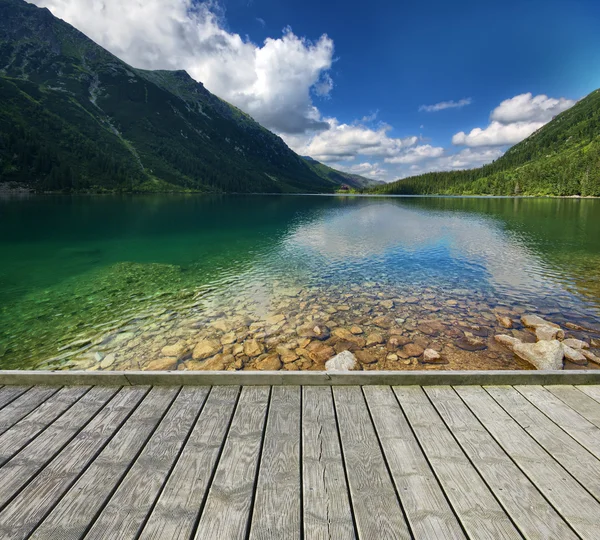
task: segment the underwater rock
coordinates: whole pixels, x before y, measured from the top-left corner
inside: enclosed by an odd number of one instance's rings
[[[424,348],[414,343],[408,343],[403,347],[402,352],[403,352],[409,357],[417,357],[421,356],[424,352]]]
[[[259,356],[265,352],[265,348],[263,344],[256,339],[251,339],[245,341],[243,345],[244,347],[244,354],[251,358]]]
[[[497,321],[499,325],[507,329],[511,329],[513,327],[513,323],[510,317],[496,313],[495,315]]]
[[[281,369],[282,365],[278,354],[274,353],[265,355],[258,360],[255,366],[257,370],[266,371],[276,371]]]
[[[459,339],[454,344],[461,349],[469,351],[479,351],[487,349],[487,344],[481,340],[474,337],[466,336],[466,334],[463,338]]]
[[[192,354],[192,358],[195,360],[203,360],[207,358],[211,357],[215,355],[221,351],[221,344],[219,341],[212,339],[207,339],[198,343],[195,347]]]
[[[327,371],[351,371],[357,369],[358,366],[357,359],[350,351],[343,351],[332,358],[325,363],[325,367]]]
[[[175,344],[166,346],[161,349],[161,356],[180,358],[184,356],[189,350],[188,346],[185,342],[181,341]]]
[[[600,364],[600,357],[597,356],[588,350],[582,349],[581,352],[586,359],[594,363],[599,364]]]
[[[151,362],[146,366],[144,367],[144,371],[161,371],[172,370],[176,366],[178,358],[172,357],[165,357]]]
[[[589,344],[584,341],[572,338],[571,338],[563,340],[563,345],[564,345],[573,349],[579,350],[582,349],[587,349],[589,348]]]
[[[384,343],[385,339],[384,338],[380,333],[374,332],[369,334],[368,333],[366,340],[366,344],[367,348],[369,346],[376,345]]]
[[[564,350],[562,345],[558,340],[546,341],[540,341],[534,344],[530,343],[524,343],[517,339],[506,335],[495,335],[496,341],[502,344],[521,358],[540,370],[558,370],[563,369],[563,364]]]
[[[443,359],[439,352],[433,349],[426,349],[423,354],[422,361],[423,363],[438,364],[447,364],[448,362],[447,360]]]

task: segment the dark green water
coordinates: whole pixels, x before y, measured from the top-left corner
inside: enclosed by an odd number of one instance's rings
[[[27,196],[0,198],[0,368],[38,367],[41,361],[59,355],[61,347],[73,340],[97,336],[116,325],[129,324],[189,308],[199,298],[209,294],[213,306],[249,300],[263,304],[265,314],[279,291],[289,287],[335,287],[336,294],[358,294],[366,282],[412,294],[425,290],[445,295],[482,296],[504,305],[521,305],[581,324],[598,325],[600,320],[600,200],[443,198],[360,198],[304,196],[78,196]]]

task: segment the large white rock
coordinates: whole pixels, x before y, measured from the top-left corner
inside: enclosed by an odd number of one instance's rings
[[[560,342],[556,340],[546,341],[540,341],[534,344],[529,343],[525,343],[513,337],[504,335],[496,335],[495,340],[504,345],[521,358],[534,366],[539,370],[558,370],[563,369],[564,348]]]
[[[356,369],[358,365],[358,361],[352,352],[345,350],[347,351],[343,351],[332,358],[325,363],[325,367],[327,371],[351,371]]]
[[[556,327],[544,324],[536,327],[535,328],[536,337],[538,341],[550,341],[556,339],[559,333],[563,333],[561,329]]]

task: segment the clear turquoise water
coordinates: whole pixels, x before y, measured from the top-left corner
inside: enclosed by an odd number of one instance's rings
[[[307,196],[160,196],[13,196],[0,199],[0,368],[38,368],[44,360],[58,355],[61,347],[73,340],[96,336],[106,328],[186,307],[207,293],[219,306],[249,298],[267,311],[278,291],[286,287],[331,288],[339,295],[358,295],[367,282],[399,291],[407,296],[426,290],[447,298],[454,296],[487,298],[489,305],[524,306],[527,310],[554,314],[554,318],[588,326],[600,324],[600,200],[483,198],[376,198]]]

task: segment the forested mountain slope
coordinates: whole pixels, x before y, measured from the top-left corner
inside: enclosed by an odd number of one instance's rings
[[[238,192],[333,192],[342,182],[317,171],[288,147],[281,138],[268,131],[243,112],[213,95],[183,71],[149,71],[132,68],[48,11],[19,0],[0,0],[0,182],[20,182],[42,190],[187,190]]]
[[[596,90],[526,139],[510,149],[495,162],[477,169],[426,174],[397,181],[374,189],[376,193],[399,194],[476,194],[511,195],[600,196],[600,90]]]

